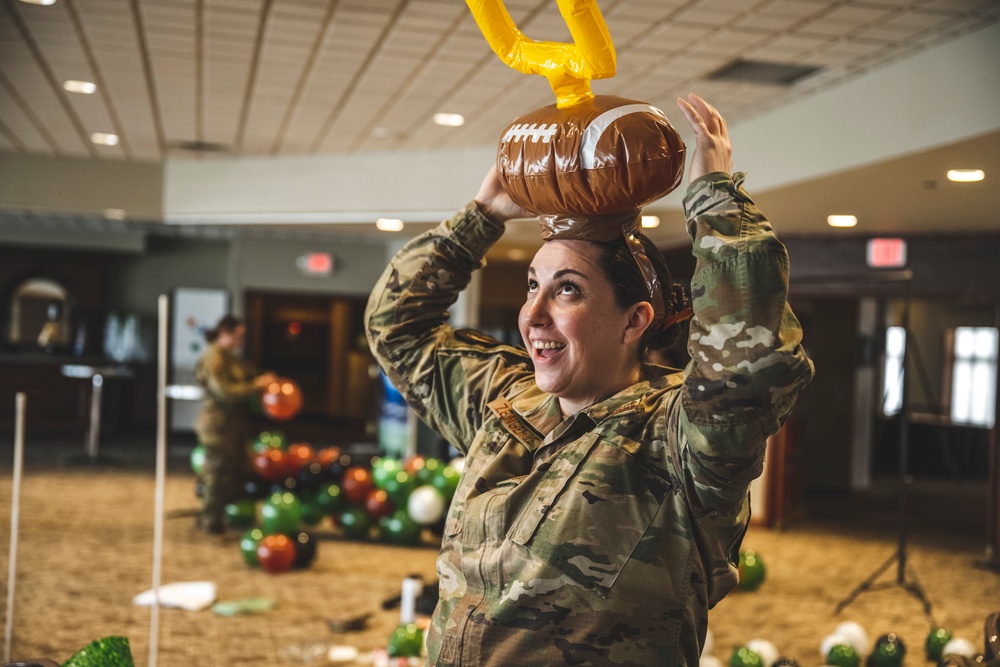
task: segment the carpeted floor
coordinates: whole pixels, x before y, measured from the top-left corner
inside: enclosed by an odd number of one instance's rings
[[[55,465],[55,451],[38,452],[28,461],[22,487],[12,658],[47,657],[61,662],[95,638],[115,634],[129,637],[137,665],[148,665],[150,610],[131,605],[131,598],[151,585],[154,479],[148,457],[140,457],[124,468],[61,468]],[[309,570],[273,575],[243,566],[236,533],[211,539],[195,531],[190,516],[166,521],[162,582],[206,580],[217,582],[220,600],[260,597],[273,599],[278,606],[259,615],[228,618],[204,611],[161,610],[158,665],[293,665],[284,657],[287,647],[315,642],[356,646],[363,655],[384,644],[398,617],[397,612],[381,610],[381,601],[398,593],[402,578],[415,573],[434,580],[435,547],[405,548],[332,539],[320,540],[317,560]],[[834,606],[895,552],[897,542],[897,494],[891,479],[869,493],[850,497],[810,499],[804,518],[781,532],[752,527],[744,544],[761,554],[767,566],[767,580],[757,592],[732,594],[713,611],[709,622],[716,640],[714,654],[726,662],[733,647],[755,638],[765,638],[806,667],[820,665],[819,644],[842,620],[861,622],[872,637],[895,631],[911,649],[906,665],[923,665],[922,644],[930,626],[917,599],[899,586],[862,594],[837,617]],[[985,484],[917,481],[910,491],[909,560],[932,605],[937,623],[981,646],[983,619],[1000,607],[1000,575],[974,566],[983,553]],[[10,448],[0,448],[0,592],[6,601],[11,497]],[[193,478],[182,455],[173,457],[167,479],[166,510],[194,508]],[[332,633],[324,619],[350,617],[372,612],[367,629],[346,633]],[[895,562],[878,581],[893,584],[897,575]]]

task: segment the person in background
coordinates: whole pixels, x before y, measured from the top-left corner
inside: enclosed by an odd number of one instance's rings
[[[224,315],[214,328],[204,333],[209,346],[196,365],[196,381],[204,391],[203,405],[196,426],[196,432],[206,452],[202,479],[204,488],[202,512],[198,519],[198,527],[210,534],[219,534],[225,531],[224,506],[240,495],[251,473],[247,444],[249,433],[249,402],[276,378],[272,373],[257,374],[242,357],[245,328],[241,320],[233,315]]]
[[[493,168],[472,203],[437,228],[409,242],[392,261],[369,299],[366,328],[375,357],[421,418],[467,455],[465,469],[448,513],[438,563],[440,599],[426,640],[429,666],[698,666],[710,609],[737,585],[738,552],[749,520],[748,484],[762,472],[766,439],[779,430],[814,371],[801,345],[801,327],[787,304],[788,256],[769,224],[742,187],[743,174],[731,172],[731,146],[725,121],[712,106],[694,95],[677,101],[696,137],[684,206],[695,262],[688,343],[692,359],[682,374],[649,362],[648,352],[671,344],[686,304],[672,303],[659,314],[653,305],[671,293],[671,277],[661,254],[647,237],[639,238],[657,278],[647,281],[629,244],[554,239],[544,243],[531,262],[518,323],[526,349],[501,344],[478,332],[450,328],[447,311],[511,219],[532,217],[507,197]]]

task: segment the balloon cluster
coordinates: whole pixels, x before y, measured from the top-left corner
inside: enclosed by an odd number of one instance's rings
[[[863,660],[865,667],[902,667],[907,649],[901,638],[895,633],[882,634],[872,645],[864,628],[856,622],[848,621],[841,624],[820,643],[820,656],[824,667],[861,667]],[[926,658],[940,667],[951,667],[958,665],[987,663],[982,655],[977,653],[971,641],[961,638],[952,638],[951,632],[943,628],[932,628],[925,641]],[[783,657],[771,642],[763,639],[754,639],[733,649],[727,667],[799,667],[799,663],[791,657]],[[724,667],[724,663],[712,654],[713,642],[711,630],[707,634],[700,661],[700,667]]]
[[[245,485],[245,496],[226,505],[225,512],[230,527],[247,530],[239,546],[247,565],[275,572],[308,567],[316,557],[316,541],[308,529],[315,529],[328,517],[341,536],[350,539],[377,539],[396,544],[416,544],[421,541],[423,528],[442,531],[445,513],[458,484],[461,470],[438,459],[419,456],[404,461],[388,458],[353,458],[336,447],[316,449],[306,443],[289,444],[281,431],[263,431],[252,445],[251,460],[254,477]],[[203,455],[192,454],[192,467],[200,474],[196,461],[203,461]]]
[[[344,471],[341,486],[344,503],[332,517],[346,538],[369,539],[373,533],[383,540],[394,544],[415,544],[420,542],[423,528],[442,529],[445,513],[458,485],[460,471],[438,459],[417,456],[404,461],[391,458],[381,458],[373,460],[370,468],[352,466]]]

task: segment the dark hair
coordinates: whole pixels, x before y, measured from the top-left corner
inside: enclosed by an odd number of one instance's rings
[[[217,323],[214,328],[204,332],[204,336],[207,342],[212,343],[216,341],[220,333],[231,333],[244,324],[239,317],[231,314],[226,314]]]
[[[640,302],[650,302],[650,297],[645,279],[624,238],[611,242],[590,242],[598,248],[598,264],[611,284],[617,305],[623,309]],[[665,259],[660,251],[646,235],[640,233],[636,234],[659,279],[663,293],[665,306],[669,310],[664,315],[671,316],[670,308],[673,280]],[[679,327],[673,326],[662,331],[651,325],[642,337],[640,352],[643,357],[650,351],[661,350],[671,347],[677,340]]]

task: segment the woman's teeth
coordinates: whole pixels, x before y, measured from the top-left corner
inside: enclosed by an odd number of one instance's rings
[[[532,342],[533,348],[537,350],[546,350],[561,349],[567,346],[563,343],[551,341],[542,341],[536,340]]]

